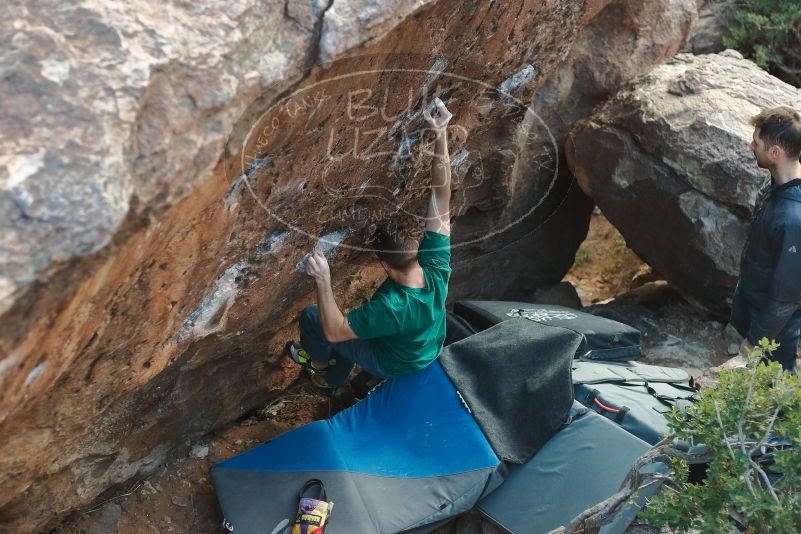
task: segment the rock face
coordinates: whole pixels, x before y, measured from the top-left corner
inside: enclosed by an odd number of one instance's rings
[[[727,4],[712,0],[696,0],[698,11],[698,22],[693,28],[683,51],[688,53],[701,54],[722,52],[725,48],[722,41],[732,18],[731,8]]]
[[[594,199],[608,219],[619,229],[631,248],[684,295],[724,316],[739,272],[739,257],[757,190],[770,175],[757,167],[749,146],[754,129],[747,124],[750,117],[764,108],[779,105],[801,106],[801,91],[772,77],[734,51],[697,56],[682,54],[632,82],[630,86],[601,107],[592,117],[577,124],[565,144],[569,165],[583,190]]]
[[[430,133],[423,132],[421,111],[439,94],[455,114],[450,143],[454,184],[454,297],[515,296],[563,277],[584,234],[591,205],[561,168],[561,138],[589,92],[599,99],[679,46],[695,13],[678,0],[642,3],[656,13],[646,14],[622,0],[527,2],[512,11],[498,2],[391,0],[193,2],[176,5],[148,1],[67,3],[30,0],[3,6],[0,75],[0,335],[0,532],[39,532],[119,484],[154,471],[174,447],[233,420],[287,387],[298,375],[280,354],[283,343],[295,334],[296,313],[313,299],[312,285],[302,271],[303,256],[314,246],[330,255],[339,302],[346,308],[365,301],[382,277],[365,242],[376,222],[389,218],[419,230],[427,196]],[[631,43],[642,62],[587,90],[569,82],[603,43]],[[553,104],[534,108],[539,89],[555,86]],[[674,17],[659,34],[649,23],[667,12]],[[608,8],[626,16],[627,25],[615,27]]]
[[[586,236],[592,205],[578,187],[565,162],[562,151],[551,146],[552,141],[561,148],[569,130],[574,122],[589,115],[594,107],[616,93],[624,83],[677,53],[682,47],[698,16],[694,0],[643,0],[635,2],[616,1],[593,13],[593,17],[577,35],[555,71],[537,88],[529,107],[529,119],[523,122],[524,132],[535,142],[517,143],[524,148],[498,151],[501,158],[508,158],[510,153],[526,153],[528,157],[515,160],[513,165],[499,161],[489,162],[498,168],[512,170],[511,182],[526,183],[531,189],[524,191],[518,187],[498,190],[496,182],[485,183],[494,187],[494,205],[511,205],[506,196],[510,190],[524,206],[499,214],[496,208],[486,211],[491,194],[481,187],[473,189],[468,212],[461,211],[453,228],[454,238],[462,243],[500,224],[498,215],[519,214],[531,206],[531,197],[540,200],[533,212],[504,234],[502,239],[470,243],[454,252],[454,273],[449,290],[451,297],[469,295],[473,298],[536,300],[536,289],[559,282],[574,263],[575,251]],[[498,145],[495,131],[478,141],[479,146]],[[484,279],[489,272],[502,274],[486,284],[476,284],[476,280]],[[551,142],[539,142],[545,137]]]

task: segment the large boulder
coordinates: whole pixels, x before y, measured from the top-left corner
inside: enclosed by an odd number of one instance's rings
[[[646,1],[641,10],[624,0],[560,0],[511,11],[498,2],[454,2],[415,0],[204,1],[177,5],[149,0],[68,3],[45,0],[3,5],[0,87],[0,363],[0,532],[41,532],[72,511],[104,497],[104,492],[155,470],[175,446],[225,424],[263,403],[297,379],[297,370],[281,356],[281,345],[296,332],[297,311],[314,300],[313,286],[301,270],[304,255],[315,246],[331,257],[336,292],[344,308],[361,303],[381,281],[383,271],[373,263],[367,238],[377,221],[390,217],[418,230],[424,213],[431,159],[420,113],[435,95],[442,95],[455,115],[451,146],[454,187],[454,297],[515,297],[563,277],[586,230],[591,204],[565,172],[560,148],[569,122],[592,109],[584,100],[587,91],[600,99],[680,46],[694,13],[683,0]],[[610,57],[607,62],[627,69],[605,80],[598,66],[592,88],[581,89],[585,67],[627,48],[642,51],[637,68]],[[536,109],[538,89],[552,85],[554,101]],[[615,27],[615,13],[627,15],[628,24]]]
[[[519,124],[501,122],[479,139],[477,132],[471,136],[476,146],[497,146],[496,159],[487,161],[501,181],[489,181],[466,192],[470,199],[458,213],[453,229],[454,238],[462,245],[454,250],[454,273],[448,299],[470,298],[536,300],[536,289],[558,283],[573,265],[576,250],[586,236],[593,204],[580,189],[565,162],[562,147],[569,130],[575,121],[588,116],[597,105],[616,93],[625,83],[676,54],[681,49],[697,19],[695,0],[641,0],[636,2],[617,0],[594,11],[588,23],[580,29],[555,70],[542,78],[529,104],[526,118]],[[517,128],[515,149],[499,146],[498,130]],[[474,239],[487,235],[487,228],[509,228],[496,239]],[[498,273],[489,284],[477,284],[487,273]],[[525,69],[508,80],[513,81],[525,73]],[[515,225],[509,225],[509,217],[517,217]]]
[[[783,104],[801,108],[801,91],[767,74],[733,50],[698,56],[682,54],[637,79],[573,129],[566,144],[569,165],[581,187],[595,201],[612,224],[618,228],[631,248],[684,295],[723,317],[726,313],[739,270],[739,259],[757,190],[770,176],[757,166],[749,147],[753,131],[747,120],[762,109]]]

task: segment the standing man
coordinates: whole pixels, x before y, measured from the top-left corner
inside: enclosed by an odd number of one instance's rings
[[[751,119],[750,124],[755,127],[751,147],[759,167],[769,170],[772,182],[765,184],[757,198],[745,247],[742,255],[739,281],[734,293],[730,322],[744,338],[739,351],[743,355],[748,352],[763,338],[777,341],[781,346],[770,358],[781,363],[785,370],[796,372],[796,358],[801,326],[801,161],[801,115],[791,108],[783,106],[762,111]]]
[[[303,310],[300,321],[301,343],[287,343],[288,354],[297,363],[311,371],[311,379],[318,387],[330,390],[345,382],[355,363],[374,376],[389,378],[411,373],[426,367],[438,357],[445,340],[445,302],[450,274],[450,220],[451,172],[446,128],[452,116],[440,98],[434,100],[437,113],[434,117],[426,110],[423,114],[429,126],[436,134],[435,152],[432,164],[432,186],[425,233],[419,245],[405,236],[392,234],[385,229],[378,232],[376,256],[389,278],[376,290],[370,301],[344,315],[333,296],[328,262],[322,253],[314,252],[307,261],[306,272],[316,282],[318,303]],[[340,359],[347,360],[348,366],[336,365],[329,370]],[[337,376],[331,376],[335,367]]]

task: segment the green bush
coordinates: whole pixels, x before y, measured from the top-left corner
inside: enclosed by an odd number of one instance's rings
[[[700,483],[688,483],[689,467],[685,460],[673,459],[668,479],[660,492],[652,498],[640,519],[657,526],[667,526],[682,531],[692,528],[709,534],[733,531],[733,516],[751,532],[791,533],[801,531],[801,379],[783,371],[778,363],[758,365],[761,356],[779,346],[764,339],[750,357],[746,368],[720,372],[718,386],[701,391],[699,400],[686,416],[675,410],[669,417],[669,426],[678,438],[691,444],[706,444],[711,457],[704,480]],[[773,450],[774,464],[766,468],[766,463],[754,460],[771,434],[782,436],[792,444],[790,448]],[[768,474],[784,474],[776,481],[768,482]]]
[[[722,20],[726,20],[728,25],[728,33],[723,39],[724,46],[736,49],[763,68],[787,82],[801,87],[801,0],[717,0],[712,3],[713,9],[717,8]]]

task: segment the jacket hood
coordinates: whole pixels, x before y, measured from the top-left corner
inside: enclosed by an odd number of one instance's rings
[[[795,179],[774,190],[772,193],[775,196],[801,203],[801,179]]]

